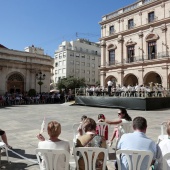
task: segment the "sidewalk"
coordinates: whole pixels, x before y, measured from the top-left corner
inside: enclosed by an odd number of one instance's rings
[[[82,115],[86,115],[96,120],[97,120],[97,115],[103,113],[107,119],[117,119],[117,109],[105,108],[90,107],[80,106],[71,106],[67,103],[64,104],[54,104],[32,105],[20,105],[16,106],[16,105],[12,107],[0,108],[1,126],[0,128],[6,131],[9,143],[13,148],[14,151],[29,159],[36,161],[35,148],[37,147],[38,141],[36,137],[40,130],[43,119],[46,118],[46,125],[50,120],[55,120],[61,123],[62,128],[62,132],[60,138],[70,141],[70,145],[72,148],[72,137],[73,139],[72,126],[73,124],[79,122]],[[132,110],[128,110],[129,115],[133,118],[137,116],[142,116],[146,118],[148,122],[147,136],[151,138],[156,142],[158,136],[161,132],[160,127],[161,122],[166,121],[169,117],[170,110],[166,109],[165,110],[147,111]],[[2,169],[13,170],[37,170],[39,169],[38,165],[34,163],[27,160],[22,159],[9,151],[9,158],[12,163],[7,165],[6,156],[2,156],[1,160]],[[109,170],[112,169],[113,163],[109,162],[108,166]],[[45,131],[43,136],[48,137],[47,133]],[[70,158],[73,159],[73,157]]]

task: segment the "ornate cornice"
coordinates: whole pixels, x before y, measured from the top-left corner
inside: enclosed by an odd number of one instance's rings
[[[126,44],[124,45],[128,46],[132,45],[136,45],[137,43],[132,41],[131,38],[126,42]]]
[[[144,32],[140,31],[138,33],[139,38],[142,38],[143,37],[143,33]]]
[[[167,31],[167,27],[166,24],[162,24],[161,27],[162,33],[166,32]]]
[[[109,44],[107,48],[110,49],[114,49],[114,50],[118,47],[114,44]]]
[[[120,43],[124,41],[123,36],[121,35],[119,35],[117,41]]]
[[[100,43],[101,47],[106,47],[106,43],[105,40],[101,40]]]

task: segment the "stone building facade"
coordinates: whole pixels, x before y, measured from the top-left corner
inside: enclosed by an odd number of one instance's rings
[[[101,57],[100,78],[102,86],[106,86],[109,79],[113,80],[115,84],[126,85],[124,86],[130,85],[143,84],[148,86],[150,82],[161,84],[166,88],[170,88],[170,55],[169,51],[170,45],[170,0],[138,0],[138,1],[128,6],[106,15],[102,17],[102,21],[100,22],[101,28]]]
[[[44,92],[49,92],[50,90],[50,85],[51,75],[53,67],[53,60],[50,56],[44,55],[44,53],[43,49],[34,47],[34,46],[26,48],[24,52],[23,51],[19,51],[13,50],[7,48],[2,45],[0,45],[0,93],[1,95],[5,93],[6,92],[11,92],[9,93],[18,92],[23,93],[27,91],[27,92],[31,89],[35,89],[37,93],[38,91],[39,93],[40,87],[38,83],[39,80],[36,79],[36,74],[40,72],[40,71],[44,74],[46,75],[44,81],[43,79],[43,84],[41,87],[41,91]]]

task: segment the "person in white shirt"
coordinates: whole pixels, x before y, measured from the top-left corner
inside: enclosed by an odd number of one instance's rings
[[[165,154],[170,152],[170,119],[167,123],[167,130],[168,138],[161,141],[158,146],[157,156],[157,160],[158,164],[156,168],[158,170],[163,170],[163,157]],[[167,161],[168,169],[169,170],[170,168],[170,160]]]
[[[45,138],[40,134],[37,135],[37,138],[41,141],[38,144],[38,148],[43,149],[58,149],[65,150],[69,152],[70,152],[70,145],[68,141],[64,141],[58,138],[61,132],[61,127],[60,123],[59,123],[55,121],[52,121],[48,123],[47,130],[49,137],[48,141],[47,139],[46,141]],[[65,169],[64,164],[64,156],[62,156],[64,155],[60,156],[57,162],[56,161],[57,167],[57,169],[63,170]],[[47,170],[46,167],[45,162],[42,156],[42,170]]]
[[[111,95],[111,90],[113,83],[110,79],[107,83],[108,87],[108,93],[110,97]]]

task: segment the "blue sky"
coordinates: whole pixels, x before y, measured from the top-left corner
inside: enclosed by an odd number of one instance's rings
[[[114,11],[118,9],[126,6],[137,1],[138,0],[27,0],[1,0],[0,11],[1,20],[0,27],[0,43],[10,49],[18,50],[23,51],[25,47],[33,45],[44,49],[45,53],[53,57],[54,53],[60,43],[65,40],[67,41],[74,40],[77,38],[85,38],[95,42],[99,40],[100,36],[100,25],[98,24],[101,20],[103,16]]]

